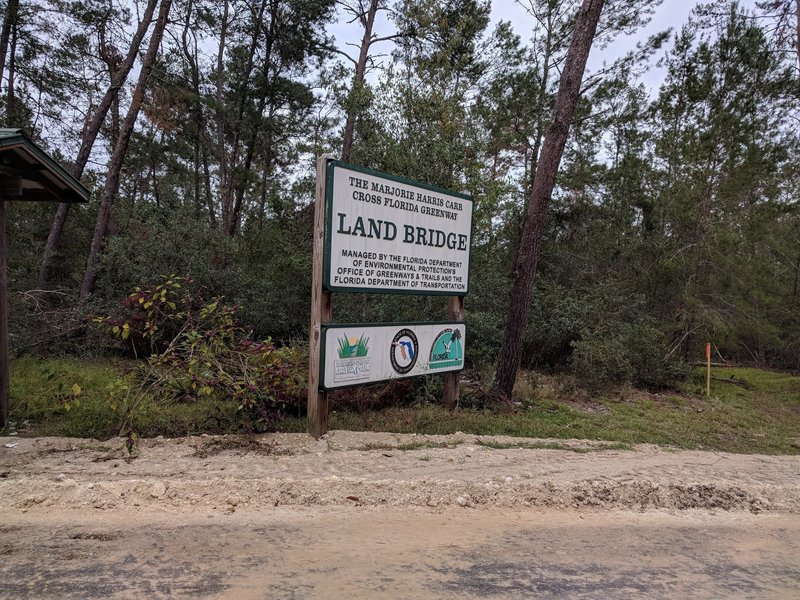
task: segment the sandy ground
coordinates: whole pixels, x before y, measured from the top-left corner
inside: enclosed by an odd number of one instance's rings
[[[318,441],[301,434],[141,440],[135,458],[129,457],[122,440],[98,441],[57,438],[0,438],[0,506],[35,512],[86,507],[107,510],[182,512],[189,507],[198,510],[229,510],[283,506],[326,506],[337,505],[459,507],[658,508],[716,508],[800,512],[800,456],[768,456],[682,451],[642,445],[630,450],[605,449],[603,442],[481,438],[473,435],[425,436],[335,431]],[[566,449],[512,447],[557,444]]]
[[[677,451],[649,445],[621,451],[601,442],[482,438],[471,435],[421,436],[336,431],[317,441],[300,434],[143,440],[132,458],[118,439],[105,442],[59,438],[0,438],[0,548],[1,598],[372,598],[685,597],[800,598],[800,457]]]

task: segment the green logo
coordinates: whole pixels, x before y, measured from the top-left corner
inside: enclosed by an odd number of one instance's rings
[[[463,363],[464,354],[461,340],[462,336],[460,329],[454,329],[448,328],[443,330],[436,336],[430,352],[429,361],[429,369],[437,369],[453,367],[461,367]]]
[[[361,337],[354,337],[348,338],[346,334],[339,338],[337,351],[339,358],[348,358],[363,357],[367,356],[369,348],[368,347],[369,338],[362,334]]]

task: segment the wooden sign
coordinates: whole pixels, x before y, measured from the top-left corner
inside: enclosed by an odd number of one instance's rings
[[[372,292],[436,295],[467,295],[469,284],[468,280],[473,206],[471,197],[387,174],[337,161],[327,163],[326,202],[327,209],[323,285],[327,291]]]
[[[466,330],[464,323],[464,298],[469,288],[469,266],[473,204],[471,197],[320,156],[317,161],[313,246],[307,432],[318,439],[328,430],[328,390],[387,380],[430,374],[444,375],[443,400],[449,409],[458,407],[460,372],[463,368]],[[369,292],[447,296],[449,323],[332,324],[332,292]]]

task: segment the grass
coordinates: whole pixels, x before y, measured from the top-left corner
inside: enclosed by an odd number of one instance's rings
[[[43,360],[27,357],[13,360],[10,367],[10,410],[9,419],[13,428],[23,435],[83,437],[105,439],[118,435],[126,435],[131,428],[145,438],[159,435],[178,436],[207,432],[220,433],[235,431],[237,422],[236,407],[222,407],[210,400],[202,400],[189,404],[160,404],[147,397],[127,412],[123,402],[113,399],[119,397],[121,388],[132,381],[136,363],[129,361],[98,360],[93,361],[71,358],[58,358]],[[76,398],[70,395],[74,383],[82,389]]]
[[[460,431],[471,434],[563,439],[574,438],[613,441],[622,449],[636,443],[654,443],[682,448],[770,454],[800,454],[800,377],[771,371],[747,368],[717,368],[714,373],[711,398],[706,398],[703,372],[697,371],[676,391],[654,394],[632,389],[591,398],[578,391],[567,392],[554,385],[532,384],[525,386],[521,407],[512,414],[500,414],[486,410],[466,409],[453,413],[433,404],[359,412],[339,411],[330,414],[329,429],[361,430],[403,433],[448,434]],[[122,433],[120,409],[112,410],[110,399],[114,389],[132,380],[133,363],[126,362],[23,358],[11,362],[11,420],[22,435],[57,435],[104,438]],[[132,412],[130,421],[141,436],[237,432],[239,425],[235,406],[222,406],[210,400],[186,404],[160,405],[146,398]],[[285,418],[280,428],[285,431],[305,431],[305,418]],[[421,440],[393,450],[411,450],[437,447]],[[69,398],[73,383],[81,387],[77,405]]]
[[[355,449],[363,451],[385,450],[402,451],[410,451],[422,449],[445,448],[454,448],[463,443],[459,440],[451,442],[435,442],[426,440],[404,443],[391,444],[387,443],[369,443],[365,444]]]
[[[494,449],[550,449],[571,451],[577,453],[586,453],[610,450],[631,450],[631,445],[620,442],[589,447],[583,446],[573,446],[565,443],[553,442],[510,442],[506,443],[497,441],[492,439],[479,439],[476,442],[478,445]]]
[[[75,359],[51,359],[43,361],[32,358],[24,358],[11,361],[10,372],[10,421],[19,429],[32,425],[37,435],[58,435],[88,437],[104,437],[113,428],[115,419],[107,403],[108,390],[130,378],[112,362],[91,362]],[[80,385],[81,393],[73,400],[69,392],[74,384]]]

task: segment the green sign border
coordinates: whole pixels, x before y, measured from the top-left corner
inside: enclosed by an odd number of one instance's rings
[[[426,375],[444,375],[450,373],[462,372],[466,363],[466,344],[464,348],[464,359],[461,369],[448,370],[443,372],[425,373],[413,375],[403,375],[367,382],[361,382],[329,388],[324,387],[326,358],[327,336],[328,330],[334,328],[366,328],[389,327],[397,326],[398,328],[419,326],[438,325],[463,325],[466,338],[467,330],[466,321],[426,321],[404,322],[358,323],[327,323],[321,325],[320,352],[319,381],[318,390],[323,391],[331,391],[356,387],[388,381],[418,377]]]
[[[471,282],[471,252],[473,235],[475,206],[472,196],[455,192],[399,176],[389,174],[368,168],[336,160],[329,160],[326,164],[326,185],[325,204],[326,216],[323,269],[323,290],[331,292],[358,293],[372,293],[429,296],[467,296],[469,291]],[[469,240],[467,274],[467,287],[463,292],[443,291],[424,291],[402,290],[387,288],[368,288],[335,286],[330,284],[331,253],[332,237],[332,203],[334,170],[339,167],[425,189],[470,202],[472,207]]]

